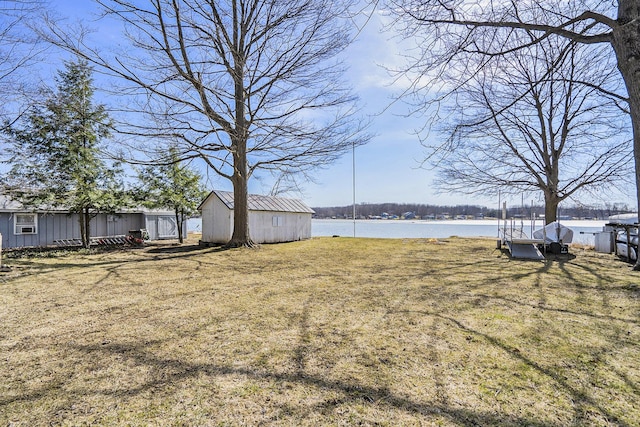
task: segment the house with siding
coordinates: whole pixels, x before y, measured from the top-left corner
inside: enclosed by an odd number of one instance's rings
[[[54,246],[64,241],[76,241],[81,239],[78,215],[60,209],[30,208],[25,207],[20,203],[8,197],[0,195],[0,231],[3,248],[38,247]],[[147,230],[150,240],[171,239],[178,239],[178,233],[175,216],[172,211],[154,210],[141,208],[122,211],[110,214],[97,214],[90,222],[91,238],[110,237],[128,235],[132,231]],[[184,234],[186,237],[186,221],[184,227]]]
[[[271,243],[288,242],[311,238],[311,221],[314,211],[301,201],[297,199],[293,199],[250,194],[248,198],[249,214],[249,233],[254,243]],[[201,242],[207,244],[225,244],[231,239],[234,223],[234,196],[232,192],[213,190],[198,207],[202,217],[202,235]]]

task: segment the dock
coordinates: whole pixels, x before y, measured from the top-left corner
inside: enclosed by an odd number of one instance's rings
[[[545,256],[540,251],[537,245],[545,242],[540,239],[512,239],[505,242],[512,258],[521,259],[544,260]]]
[[[545,260],[545,256],[538,250],[538,245],[544,244],[544,239],[534,239],[530,238],[520,229],[503,227],[502,232],[502,242],[508,249],[511,257],[515,259]]]

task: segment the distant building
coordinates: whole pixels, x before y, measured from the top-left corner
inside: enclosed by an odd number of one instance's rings
[[[249,195],[248,199],[249,209],[249,232],[252,240],[256,243],[273,243],[303,240],[311,238],[311,221],[314,211],[301,201],[297,199],[293,199],[256,195]],[[232,192],[213,190],[205,199],[198,208],[202,214],[202,242],[207,243],[224,244],[230,241],[232,236],[234,219],[234,196]]]

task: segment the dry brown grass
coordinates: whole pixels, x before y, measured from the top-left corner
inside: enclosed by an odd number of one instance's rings
[[[140,250],[11,259],[12,272],[0,275],[0,425],[384,425],[511,425],[515,426],[638,425],[640,414],[640,275],[612,257],[578,249],[575,258],[542,262],[514,261],[495,249],[495,242],[481,239],[409,240],[323,238],[295,243],[229,250],[191,246],[155,246]]]

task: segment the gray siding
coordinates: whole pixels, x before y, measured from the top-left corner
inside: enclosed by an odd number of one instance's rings
[[[149,234],[151,240],[174,239],[178,239],[178,231],[175,218],[175,214],[146,214],[145,216],[146,228]],[[183,237],[187,238],[187,223],[186,220],[183,224]]]
[[[118,214],[98,214],[91,222],[91,235],[100,237],[104,236],[127,235],[132,230],[138,230],[145,227],[143,214],[139,213],[122,213]]]
[[[28,247],[40,247],[54,245],[56,240],[67,239],[80,239],[80,229],[78,219],[78,215],[62,213],[38,213],[37,234],[14,234],[14,215],[20,212],[0,212],[0,232],[3,237],[3,248]],[[126,235],[131,230],[145,228],[145,219],[143,213],[124,213],[114,215],[100,214],[92,219],[90,225],[91,236],[96,237],[120,235]]]
[[[66,236],[79,237],[79,225],[77,220],[74,216],[56,213],[56,214],[37,213],[37,234],[20,234],[16,235],[14,232],[14,212],[2,212],[0,215],[0,232],[3,236],[3,247],[7,248],[22,247],[34,247],[52,245],[55,239],[70,238]]]
[[[47,227],[45,217],[41,215],[38,215],[38,234],[26,234],[18,235],[14,234],[14,218],[13,213],[0,213],[0,231],[3,236],[3,247],[7,248],[25,246],[38,246],[40,241],[43,240],[43,235],[40,231],[40,229],[51,229],[51,227]]]
[[[80,239],[80,228],[77,214],[71,214],[63,211],[47,212],[46,208],[26,209],[20,203],[0,194],[0,233],[3,237],[3,247],[7,248],[24,247],[40,247],[54,245],[56,240],[70,239]],[[157,209],[151,210],[143,208],[112,214],[99,214],[92,218],[90,225],[90,237],[102,237],[126,235],[135,230],[148,229],[151,240],[178,238],[178,231],[176,227],[175,213],[164,209]],[[15,215],[33,213],[37,211],[37,234],[15,234],[14,223]],[[187,236],[187,227],[185,222],[183,236]],[[28,227],[28,223],[23,226]]]

